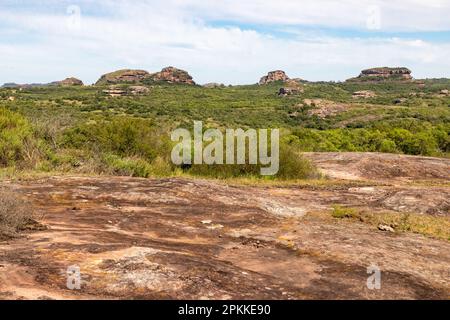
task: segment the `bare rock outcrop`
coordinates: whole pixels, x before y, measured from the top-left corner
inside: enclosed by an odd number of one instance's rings
[[[96,85],[119,84],[128,83],[139,83],[150,76],[148,72],[144,70],[139,70],[123,69],[102,75],[100,79],[94,84]]]
[[[132,96],[143,95],[147,94],[150,91],[148,87],[138,85],[126,87],[127,86],[121,86],[113,85],[108,88],[109,89],[102,90],[103,93],[112,97]]]
[[[412,80],[411,71],[410,69],[403,67],[376,67],[378,68],[373,68],[362,70],[360,75],[356,78],[348,79],[351,81],[383,81],[387,80],[404,81],[408,81]]]
[[[265,76],[262,77],[259,82],[260,85],[263,85],[271,83],[271,82],[280,81],[286,82],[289,78],[284,71],[280,70],[276,70],[270,72]]]
[[[194,83],[192,76],[190,76],[188,72],[171,66],[169,67],[163,68],[161,71],[150,75],[149,78],[153,81],[159,81],[171,83],[180,83],[192,85],[195,85],[195,81]]]
[[[300,82],[296,80],[291,79],[286,81],[286,86],[283,87],[279,89],[278,95],[281,96],[286,96],[298,94],[303,92],[304,91],[303,87]]]
[[[59,81],[54,83],[55,85],[64,86],[82,86],[84,85],[82,81],[78,79],[73,77],[70,77],[65,79],[61,81]]]
[[[371,98],[376,96],[375,92],[368,90],[364,90],[360,91],[357,91],[352,94],[352,96],[354,99],[361,98]]]

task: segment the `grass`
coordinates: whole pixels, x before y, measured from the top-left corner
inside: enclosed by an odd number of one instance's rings
[[[13,192],[0,189],[0,240],[4,240],[16,236],[19,232],[37,225],[33,218],[34,215],[30,204],[15,195]]]
[[[353,208],[343,207],[339,205],[335,205],[333,206],[332,217],[340,219],[347,218],[358,218],[359,216],[358,212],[354,209]]]
[[[386,225],[391,227],[397,232],[408,232],[415,233],[430,237],[450,241],[450,217],[446,216],[408,213],[388,212],[382,212],[376,213],[372,212],[362,211],[356,208],[344,207],[340,205],[334,205],[331,214],[332,217],[338,219],[347,219],[356,220],[377,227],[380,225]]]

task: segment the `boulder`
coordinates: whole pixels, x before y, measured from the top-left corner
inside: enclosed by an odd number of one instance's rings
[[[395,229],[391,226],[386,225],[382,224],[380,224],[379,223],[378,228],[380,231],[391,232],[395,232]]]
[[[440,91],[440,95],[448,96],[449,94],[449,90],[445,89],[441,90]]]
[[[131,95],[144,95],[148,93],[149,93],[150,89],[144,86],[131,86],[128,88]]]
[[[276,70],[270,72],[265,76],[262,77],[259,82],[260,85],[263,85],[271,83],[271,82],[280,81],[286,82],[289,78],[284,71],[280,70]]]
[[[393,100],[394,105],[395,104],[399,104],[403,103],[408,99],[404,98],[397,98]]]
[[[296,80],[291,79],[286,81],[285,80],[286,86],[279,89],[278,95],[281,96],[285,96],[297,94],[301,93],[304,91],[302,86],[300,82]]]
[[[125,70],[120,70],[103,75],[101,77],[95,84],[96,85],[119,84],[134,83],[139,83],[148,78],[151,75],[147,71],[143,70],[139,70],[123,69]]]

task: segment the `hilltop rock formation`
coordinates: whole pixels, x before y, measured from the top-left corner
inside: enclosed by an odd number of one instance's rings
[[[76,78],[72,77],[68,78],[67,78],[61,81],[59,81],[52,83],[52,85],[67,86],[82,86],[84,85],[82,81]]]
[[[148,72],[144,70],[138,70],[124,69],[102,75],[100,79],[94,84],[96,85],[119,84],[128,83],[139,83],[150,76]]]
[[[389,80],[404,81],[408,81],[412,80],[411,71],[410,69],[403,67],[397,67],[393,68],[389,67],[376,67],[378,68],[373,68],[362,70],[360,75],[356,78],[348,79],[351,81],[380,81]]]
[[[144,70],[134,70],[128,69],[120,70],[103,75],[96,83],[95,85],[120,84],[137,84],[151,82],[156,82],[181,83],[187,84],[194,85],[195,83],[189,73],[183,70],[172,67],[167,67],[158,72],[154,73],[150,73]]]
[[[163,68],[161,71],[153,74],[151,74],[149,78],[154,81],[161,81],[171,83],[182,83],[191,85],[195,85],[195,81],[194,83],[192,76],[189,75],[189,73],[183,70],[171,66],[169,67]]]
[[[270,72],[265,76],[262,77],[259,82],[260,85],[263,85],[271,83],[271,82],[280,81],[286,82],[289,78],[284,71],[280,70],[276,70]]]

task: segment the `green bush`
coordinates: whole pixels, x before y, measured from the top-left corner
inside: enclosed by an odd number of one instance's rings
[[[162,134],[155,129],[149,121],[140,119],[121,117],[116,118],[111,121],[104,121],[93,123],[84,124],[66,131],[62,139],[62,144],[64,147],[79,148],[88,148],[98,152],[109,153],[124,157],[131,157],[135,156],[140,157],[150,162],[158,157],[163,157],[169,160],[171,145],[168,136]]]
[[[401,153],[413,155],[420,155],[437,156],[444,155],[449,152],[450,144],[450,139],[449,135],[450,127],[446,128],[444,125],[434,126],[423,125],[412,127],[410,130],[399,127],[392,127],[385,125],[381,127],[371,128],[359,128],[351,129],[345,128],[322,130],[303,128],[293,130],[292,134],[286,138],[290,145],[295,146],[298,150],[310,152],[330,152],[343,151]]]
[[[261,176],[261,164],[248,164],[248,158],[247,160],[247,164],[237,165],[239,164],[208,165],[204,164],[188,166],[186,171],[192,175],[205,176],[221,179],[243,177],[249,177],[271,179],[280,179],[284,180],[293,179],[304,179],[318,176],[316,168],[310,163],[310,161],[301,156],[294,148],[282,142],[280,146],[279,171],[275,176]]]
[[[150,176],[152,171],[150,164],[146,161],[142,159],[138,158],[122,158],[118,156],[114,155],[105,155],[105,161],[108,166],[108,169],[112,171],[110,172],[115,175],[127,176],[138,177],[142,177],[146,178]]]
[[[32,144],[34,144],[33,131],[31,126],[27,120],[20,115],[14,112],[12,112],[4,108],[0,108],[0,166],[10,166],[14,165],[18,162],[32,157]]]

